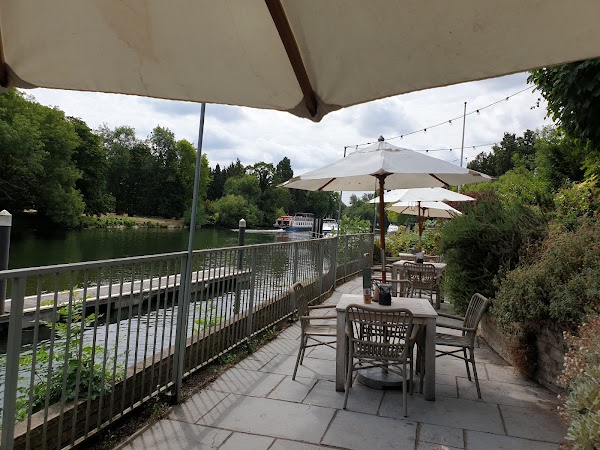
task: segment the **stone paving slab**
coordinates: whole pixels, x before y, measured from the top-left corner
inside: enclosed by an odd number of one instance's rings
[[[199,423],[203,425],[223,429],[267,436],[283,438],[317,444],[319,443],[336,411],[332,409],[276,400],[250,397],[232,394],[203,417]]]
[[[296,321],[275,339],[224,373],[208,387],[171,411],[168,418],[160,421],[135,434],[121,448],[125,449],[158,448],[196,448],[294,450],[340,449],[374,449],[447,450],[460,449],[477,450],[514,449],[540,450],[557,449],[567,431],[558,418],[556,396],[533,382],[520,378],[513,369],[482,341],[475,351],[483,398],[477,399],[474,381],[468,381],[464,361],[447,357],[436,358],[436,402],[428,402],[418,391],[408,397],[408,417],[404,419],[401,391],[381,391],[366,387],[355,381],[349,396],[348,410],[342,410],[343,392],[335,392],[335,350],[321,346],[309,350],[295,380],[291,380],[299,345],[300,329]],[[361,279],[339,286],[327,303],[335,305],[342,293],[361,293]]]

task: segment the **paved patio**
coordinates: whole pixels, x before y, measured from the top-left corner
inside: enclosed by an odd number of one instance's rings
[[[475,352],[483,398],[477,399],[475,384],[467,379],[463,361],[447,357],[436,359],[436,402],[425,401],[422,394],[416,393],[408,398],[408,418],[402,417],[402,391],[379,391],[355,383],[350,393],[347,411],[342,409],[343,393],[335,391],[335,351],[323,346],[312,349],[307,355],[295,381],[291,379],[298,347],[299,327],[298,322],[282,332],[277,338],[223,374],[207,388],[181,405],[174,407],[168,417],[139,431],[118,448],[125,449],[165,448],[302,450],[329,448],[352,449],[485,449],[519,449],[536,450],[557,449],[565,434],[565,428],[558,418],[556,396],[538,385],[520,378],[511,367],[483,342]],[[339,287],[327,303],[336,303],[342,293],[361,293],[361,279],[356,279]]]

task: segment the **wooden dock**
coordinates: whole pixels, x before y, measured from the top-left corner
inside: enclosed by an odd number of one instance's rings
[[[94,309],[98,306],[106,307],[110,305],[110,309],[126,308],[167,295],[176,300],[180,285],[181,274],[159,277],[108,285],[88,287],[87,291],[82,288],[73,289],[72,297],[69,290],[56,293],[46,293],[39,296],[27,296],[24,301],[23,322],[23,328],[32,328],[37,321],[52,321],[57,319],[59,309],[69,305],[70,301],[77,305],[83,305],[85,295],[85,305],[87,310]],[[237,285],[241,283],[243,289],[249,285],[251,274],[251,270],[241,270],[228,267],[222,267],[201,271],[192,272],[192,296],[196,293],[206,293],[212,296],[235,290]],[[8,326],[11,302],[8,298],[5,305],[6,313],[0,316],[0,329]]]

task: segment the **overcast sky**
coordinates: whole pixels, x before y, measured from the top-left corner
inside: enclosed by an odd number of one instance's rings
[[[223,167],[239,158],[244,165],[262,161],[276,165],[285,155],[291,160],[294,173],[298,175],[342,158],[345,145],[350,153],[355,145],[376,141],[379,135],[390,138],[415,131],[462,115],[465,101],[469,112],[498,101],[527,87],[527,73],[521,73],[492,79],[411,93],[348,108],[329,114],[319,124],[295,117],[288,113],[219,105],[207,105],[203,153],[207,154],[211,167],[219,163]],[[81,118],[94,130],[104,123],[111,128],[121,125],[133,126],[139,138],[146,138],[155,126],[160,125],[174,132],[177,140],[186,139],[197,145],[200,105],[196,104],[123,95],[36,89],[26,91],[42,104],[61,108],[67,115]],[[476,145],[499,142],[505,132],[521,134],[528,129],[536,129],[551,123],[546,117],[545,103],[541,102],[539,108],[534,107],[540,95],[530,89],[496,105],[467,117],[464,154],[467,162],[482,150],[489,151],[489,147],[472,148]],[[394,145],[412,149],[461,148],[462,118],[434,129],[389,141]],[[459,150],[429,152],[429,154],[459,164],[460,154]]]

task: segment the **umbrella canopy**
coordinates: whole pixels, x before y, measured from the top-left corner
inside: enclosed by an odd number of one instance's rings
[[[529,69],[600,56],[600,2],[593,0],[566,1],[562,0],[447,1],[397,0],[170,0],[36,1],[0,0],[0,86],[37,87],[121,93],[180,100],[238,105],[279,110],[318,120],[331,111],[351,105],[408,92],[518,72]]]
[[[474,183],[492,180],[489,176],[475,171],[457,166],[448,162],[403,148],[393,146],[380,137],[377,143],[360,150],[327,166],[290,179],[278,186],[315,191],[362,191],[378,189],[380,200],[380,241],[382,250],[385,254],[385,232],[382,222],[384,215],[384,192],[385,188],[431,187]],[[382,275],[385,282],[385,270]]]
[[[435,202],[454,201],[458,202],[463,201],[472,201],[476,200],[472,197],[439,187],[435,187],[433,188],[422,188],[400,189],[392,190],[385,193],[385,200],[387,203],[406,202],[415,202],[419,201],[426,202]],[[376,197],[369,202],[372,203],[378,203],[380,199]]]
[[[388,211],[392,211],[401,214],[419,216],[429,218],[443,218],[450,219],[463,214],[461,212],[447,204],[442,202],[433,201],[431,202],[398,202],[386,208]]]
[[[398,202],[387,208],[387,210],[396,212],[402,214],[418,216],[418,229],[419,241],[418,252],[422,250],[423,217],[438,218],[445,218],[449,219],[463,214],[454,208],[440,201],[418,201],[416,202]]]

